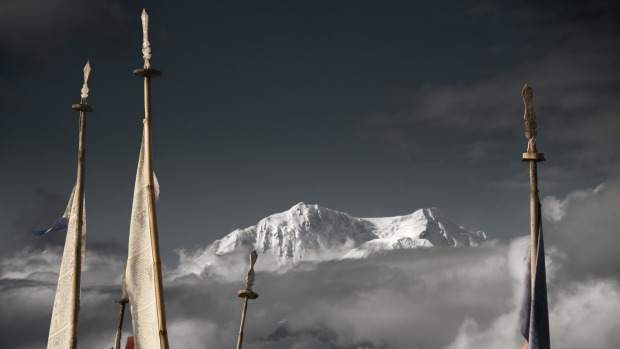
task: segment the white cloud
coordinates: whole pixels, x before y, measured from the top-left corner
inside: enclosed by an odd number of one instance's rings
[[[572,284],[568,289],[552,295],[551,301],[553,305],[550,309],[550,324],[551,342],[554,347],[569,349],[589,348],[606,349],[617,348],[620,343],[620,334],[616,331],[620,323],[617,315],[620,310],[620,285],[615,280],[600,280],[598,281]],[[506,343],[524,342],[516,333],[516,322],[517,314],[516,310],[508,314],[503,314],[496,319],[489,328],[483,329],[472,318],[467,318],[460,327],[454,342],[444,349],[465,349],[470,348],[489,349],[507,347],[520,347],[516,345],[510,345]]]
[[[328,348],[354,349],[361,348],[443,348],[447,349],[517,347],[522,341],[517,331],[517,312],[525,268],[528,237],[520,237],[507,244],[495,242],[473,248],[406,250],[370,259],[308,263],[305,267],[283,272],[271,271],[258,259],[254,289],[261,296],[250,302],[245,333],[246,346],[258,349],[297,348],[305,349]],[[593,190],[577,191],[557,200],[562,204],[563,213],[546,232],[551,333],[553,346],[571,349],[587,347],[608,349],[620,347],[620,338],[616,330],[620,325],[620,286],[613,240],[620,192],[619,180],[610,180]],[[244,287],[248,256],[243,255],[206,259],[204,253],[181,255],[182,262],[168,274],[164,282],[168,325],[171,347],[233,347],[236,341],[242,302],[234,293]],[[55,282],[50,281],[58,268],[60,249],[44,252],[25,250],[3,259],[0,264],[0,303],[4,304],[0,324],[5,329],[0,336],[0,341],[12,348],[24,349],[45,346]],[[96,248],[87,256],[80,318],[80,346],[106,349],[112,345],[119,307],[111,301],[118,299],[123,266],[122,258],[105,257]],[[584,243],[594,244],[598,256],[591,254],[589,248],[583,248]],[[584,225],[592,229],[586,236],[577,234]],[[199,267],[207,262],[211,264],[206,273]],[[127,315],[125,339],[131,323]],[[588,258],[574,255],[583,252]]]
[[[555,223],[559,221],[564,217],[565,213],[566,205],[566,201],[562,201],[558,200],[555,196],[548,196],[543,199],[541,204],[544,207],[543,212],[543,217],[548,220]]]
[[[620,278],[620,271],[617,267],[617,248],[620,244],[620,234],[618,234],[618,211],[620,199],[620,179],[612,178],[594,189],[586,190],[578,190],[568,194],[565,199],[561,200],[554,199],[559,203],[561,220],[554,220],[554,224],[546,229],[546,237],[550,243],[555,245],[564,256],[566,266],[562,273],[567,274],[566,278],[610,277]],[[543,206],[544,211],[550,206]]]
[[[618,315],[620,311],[620,284],[615,280],[606,279],[575,284],[559,292],[550,316],[550,329],[554,347],[570,349],[586,348],[609,349],[618,348],[620,344],[620,334],[617,330],[619,325]]]
[[[27,248],[9,257],[3,258],[0,262],[0,279],[19,279],[40,280],[43,276],[47,281],[57,279],[57,276],[61,258],[60,249],[56,247],[49,250],[37,251]],[[54,274],[49,278],[44,277],[49,273]]]
[[[556,223],[562,220],[566,214],[566,212],[572,202],[579,202],[585,200],[589,197],[605,189],[605,184],[602,184],[591,190],[576,190],[567,195],[564,200],[560,200],[554,196],[547,196],[542,199],[543,217],[551,222]]]

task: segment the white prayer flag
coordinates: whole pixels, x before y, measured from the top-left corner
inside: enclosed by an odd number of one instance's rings
[[[76,333],[74,317],[77,313],[75,307],[79,312],[80,285],[75,285],[76,280],[75,275],[80,275],[85,251],[86,215],[85,201],[83,199],[82,225],[80,230],[78,226],[78,200],[75,200],[77,184],[73,189],[70,199],[62,219],[68,219],[66,240],[63,253],[53,308],[47,347],[49,349],[58,349],[73,348],[73,338],[72,334]],[[79,238],[81,242],[79,263],[76,263],[76,245]],[[76,295],[76,288],[78,291]]]
[[[159,324],[155,288],[156,288],[154,275],[157,271],[153,269],[153,260],[150,222],[149,217],[148,188],[148,173],[144,153],[145,141],[143,136],[135,184],[130,229],[125,284],[131,308],[133,330],[136,349],[150,349],[161,348],[159,332]],[[155,199],[159,196],[159,184],[154,176]]]

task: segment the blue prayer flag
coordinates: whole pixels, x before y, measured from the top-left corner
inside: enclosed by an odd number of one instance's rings
[[[53,226],[46,230],[44,230],[32,231],[33,234],[37,236],[42,236],[52,231],[62,230],[67,228],[67,225],[63,216],[59,218],[57,218],[53,224]]]
[[[72,204],[75,193],[76,187],[74,186],[70,197],[69,202],[62,217],[56,218],[55,222],[54,222],[52,227],[46,230],[31,231],[35,236],[42,236],[52,231],[55,231],[67,228],[67,223],[69,220],[71,209]]]
[[[534,278],[534,285],[531,284],[531,272],[530,268],[531,248],[528,254],[528,260],[524,282],[523,298],[520,311],[519,318],[520,331],[529,344],[529,349],[550,349],[550,339],[547,296],[545,261],[542,224],[540,219],[541,215],[540,203],[538,200],[538,214],[539,218],[538,227],[539,232],[535,271]]]

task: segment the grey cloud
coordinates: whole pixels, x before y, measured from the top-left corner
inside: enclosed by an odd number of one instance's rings
[[[0,325],[4,329],[0,337],[0,341],[8,348],[38,348],[45,347],[60,264],[62,248],[51,246],[46,250],[28,248],[0,260],[0,303],[3,304]],[[99,253],[91,247],[87,252],[82,275],[82,293],[79,330],[80,346],[95,348],[109,348],[106,334],[112,332],[112,338],[114,334],[117,306],[112,302],[120,297],[120,282],[123,270],[124,260],[113,255]]]
[[[521,342],[515,326],[522,279],[526,265],[525,256],[528,238],[523,237],[506,244],[493,241],[476,248],[401,251],[371,259],[308,263],[288,272],[268,271],[268,266],[257,263],[254,289],[261,296],[249,304],[245,335],[246,346],[254,348],[344,349],[373,348],[443,348],[448,349],[517,347]],[[589,261],[578,258],[565,258],[582,238],[564,229],[579,220],[598,222],[603,226],[610,226],[611,210],[601,209],[617,199],[619,182],[610,180],[596,190],[583,191],[584,195],[572,195],[564,207],[566,214],[547,229],[549,289],[552,342],[564,348],[574,349],[586,346],[608,349],[617,347],[620,342],[615,330],[620,324],[615,314],[620,310],[620,287],[617,275],[611,272],[613,264],[607,253],[615,244],[608,242],[616,233],[611,229],[599,229],[594,243],[604,258],[588,255]],[[202,273],[196,266],[185,260],[186,268],[166,268],[165,289],[167,319],[171,346],[192,348],[233,347],[236,341],[242,302],[234,293],[245,286],[242,266],[247,263],[247,256],[239,255],[239,266],[229,267],[227,259],[220,265],[214,258]],[[27,250],[1,260],[0,301],[4,305],[0,323],[11,331],[0,334],[0,339],[14,348],[31,348],[45,346],[55,285],[36,276],[39,271],[51,273],[58,268],[60,248],[48,250],[48,266],[43,265],[41,251]],[[79,330],[81,346],[107,349],[112,345],[119,306],[111,302],[120,296],[120,281],[124,262],[119,253],[110,255],[111,249],[93,244],[93,251],[87,254]],[[127,316],[124,337],[130,334],[130,320]],[[602,268],[603,263],[611,263],[608,268]],[[187,254],[184,258],[200,257]],[[594,268],[588,274],[584,268]]]
[[[539,138],[542,145],[550,144],[554,149],[562,147],[562,160],[580,161],[608,174],[620,171],[615,160],[620,154],[616,135],[620,132],[620,102],[617,96],[620,92],[617,82],[620,78],[620,72],[616,68],[620,53],[617,42],[620,32],[616,22],[619,7],[606,3],[594,5],[580,5],[592,15],[576,16],[573,20],[542,25],[534,25],[526,30],[532,31],[533,40],[524,47],[510,47],[515,56],[522,56],[521,51],[536,48],[532,54],[524,56],[517,64],[488,71],[480,78],[449,85],[427,85],[400,99],[391,111],[371,116],[358,125],[358,135],[388,140],[399,148],[407,150],[410,144],[423,143],[427,137],[443,137],[446,143],[461,144],[456,155],[461,158],[463,146],[468,157],[489,159],[489,154],[500,153],[509,148],[523,132],[522,118],[523,108],[520,92],[525,83],[531,84],[535,89],[534,105],[539,121]],[[603,12],[598,7],[609,5]]]
[[[27,248],[17,253],[10,257],[3,258],[0,264],[0,279],[12,279],[34,281],[48,281],[51,283],[58,278],[58,267],[60,263],[61,249],[57,247],[47,251],[40,251]],[[42,280],[39,276],[43,276],[52,274]]]
[[[550,294],[550,324],[551,342],[554,347],[575,349],[587,347],[605,349],[612,349],[617,347],[620,342],[620,337],[615,330],[618,326],[616,313],[620,308],[619,302],[620,288],[617,282],[610,280],[600,280],[595,282],[577,283],[559,292]],[[497,318],[490,327],[479,326],[474,319],[469,318],[464,321],[454,341],[444,349],[466,349],[471,348],[490,349],[508,347],[507,342],[514,335],[515,327],[516,311],[506,314]],[[519,337],[520,344],[524,341]]]
[[[620,243],[620,236],[618,232],[618,202],[620,202],[620,179],[613,178],[593,189],[575,191],[569,194],[562,200],[555,198],[545,198],[543,210],[553,213],[550,217],[555,221],[548,228],[547,239],[563,253],[562,257],[566,266],[566,278],[576,278],[613,277],[620,281],[620,273],[617,262],[617,247]]]
[[[474,314],[480,323],[487,324],[496,316],[510,307],[510,288],[503,259],[505,248],[485,247],[477,249],[438,250],[433,253],[398,253],[373,260],[332,262],[318,264],[312,269],[284,273],[262,272],[258,263],[255,290],[262,295],[250,304],[246,337],[249,346],[260,348],[288,347],[291,342],[302,348],[408,347],[413,337],[420,347],[447,345],[466,314]],[[185,343],[193,348],[208,342],[209,346],[222,347],[234,345],[242,302],[233,293],[244,286],[243,278],[233,282],[188,276],[167,283],[165,292],[167,311],[172,343]],[[118,297],[118,289],[101,269],[90,269],[96,276],[85,279],[80,320],[80,342],[92,348],[104,342],[103,337],[107,328],[109,341],[113,336],[117,308],[110,302]],[[44,343],[54,289],[52,285],[38,286],[39,298],[46,301],[26,313],[37,313],[39,333],[35,336],[37,344]],[[96,279],[109,279],[107,286],[97,284]],[[109,260],[109,269],[119,269],[118,265]],[[103,263],[106,259],[97,256],[90,259],[99,259]],[[286,320],[286,326],[282,328],[282,320]],[[28,259],[25,253],[19,258]]]
[[[617,330],[617,313],[620,308],[620,284],[615,280],[606,279],[574,284],[558,293],[554,308],[550,316],[551,320],[550,327],[554,342],[554,346],[560,348],[582,348],[589,347],[603,349],[610,349],[617,348],[620,343],[620,334]],[[558,335],[569,330],[573,333],[569,336]]]
[[[480,323],[487,324],[494,318],[511,307],[511,289],[504,257],[505,248],[485,247],[477,249],[422,251],[399,253],[371,260],[355,261],[336,261],[318,264],[314,269],[283,273],[262,272],[258,263],[255,289],[261,296],[250,304],[245,335],[249,346],[257,348],[287,348],[294,343],[298,348],[346,348],[369,347],[410,348],[412,343],[421,347],[438,347],[448,344],[459,327],[465,314],[474,314]],[[167,293],[173,300],[166,305],[174,315],[182,307],[181,313],[192,318],[199,317],[203,311],[218,315],[210,320],[223,325],[227,337],[216,339],[227,345],[233,345],[241,304],[233,295],[234,291],[243,286],[243,278],[235,283],[214,282],[206,278],[202,286],[186,284],[183,288],[172,287]],[[194,301],[177,303],[174,299],[181,293]]]

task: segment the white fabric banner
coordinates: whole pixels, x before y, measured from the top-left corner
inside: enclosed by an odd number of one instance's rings
[[[153,266],[152,246],[150,229],[148,203],[147,172],[144,155],[144,139],[143,137],[135,185],[130,228],[125,284],[131,309],[135,349],[156,349],[161,348],[159,333],[159,323],[156,305],[155,282]],[[159,194],[159,184],[154,178],[155,194],[156,200]]]
[[[72,328],[74,324],[73,314],[77,305],[79,312],[79,304],[80,294],[75,294],[75,280],[74,275],[81,273],[81,269],[84,258],[85,248],[86,220],[86,213],[85,200],[83,200],[82,229],[78,233],[78,200],[74,200],[76,194],[76,186],[74,186],[71,196],[63,217],[66,221],[68,219],[66,240],[63,253],[53,308],[47,347],[49,349],[58,349],[73,348]],[[81,239],[80,264],[76,263],[75,249],[77,243],[77,239]]]

